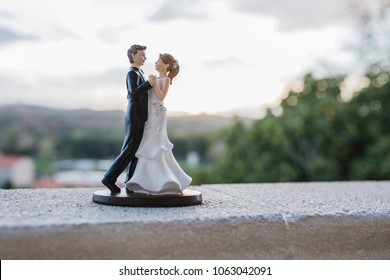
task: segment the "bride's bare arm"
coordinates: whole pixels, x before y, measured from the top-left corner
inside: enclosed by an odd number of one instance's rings
[[[162,79],[161,88],[158,85],[158,83],[155,83],[155,85],[153,87],[156,93],[158,99],[162,101],[163,100],[164,100],[168,92],[170,84],[170,78],[168,77]]]

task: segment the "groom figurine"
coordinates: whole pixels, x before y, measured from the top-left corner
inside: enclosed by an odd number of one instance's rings
[[[148,104],[148,90],[152,88],[156,82],[156,77],[151,75],[148,80],[145,80],[141,66],[143,66],[146,59],[145,53],[146,47],[136,44],[131,46],[127,53],[129,59],[131,64],[131,67],[127,75],[126,81],[128,94],[127,93],[128,105],[125,117],[125,136],[123,145],[120,154],[114,161],[103,177],[102,182],[106,187],[110,189],[112,193],[118,193],[122,190],[116,185],[116,181],[119,176],[126,168],[130,164],[129,170],[126,178],[125,183],[132,177],[138,160],[135,156],[143,136],[145,122],[147,121],[148,111],[147,112]]]

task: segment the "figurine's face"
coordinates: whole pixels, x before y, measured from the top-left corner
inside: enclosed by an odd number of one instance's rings
[[[162,60],[161,59],[160,57],[155,63],[155,69],[160,72],[161,71],[166,71],[168,69],[169,65],[170,64],[164,64]]]
[[[138,50],[132,57],[134,62],[133,64],[138,67],[144,65],[144,61],[145,62],[147,58],[146,59],[146,55],[144,50]]]

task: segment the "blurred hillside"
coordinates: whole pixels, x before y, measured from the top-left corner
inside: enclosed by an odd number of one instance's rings
[[[114,144],[112,152],[108,151],[102,155],[97,149],[97,156],[115,155],[120,148],[121,141],[123,140],[124,120],[124,112],[119,110],[115,111],[72,110],[63,110],[36,106],[22,105],[14,105],[8,106],[0,107],[0,151],[7,153],[19,153],[28,154],[33,156],[46,150],[52,148],[65,149],[71,140],[83,140],[100,138],[102,141],[102,149],[108,149],[111,147],[103,147],[106,144]],[[168,126],[168,132],[171,138],[180,137],[189,137],[217,131],[231,126],[238,120],[248,125],[254,122],[253,120],[240,118],[230,118],[211,115],[187,115],[183,116],[169,117]]]
[[[0,107],[0,148],[2,152],[17,153],[24,153],[34,155],[42,144],[42,141],[60,142],[61,140],[66,138],[71,134],[87,134],[94,135],[103,134],[116,135],[120,133],[121,125],[122,112],[118,111],[104,112],[95,112],[88,110],[60,110],[34,106],[19,105],[13,106]]]
[[[12,105],[8,106],[0,107],[0,142],[3,147],[11,133],[18,135],[25,146],[31,145],[38,140],[38,138],[47,136],[54,138],[60,138],[71,131],[77,129],[99,132],[112,133],[118,133],[121,127],[121,121],[123,113],[119,111],[95,112],[90,110],[62,110],[43,107],[24,105]]]

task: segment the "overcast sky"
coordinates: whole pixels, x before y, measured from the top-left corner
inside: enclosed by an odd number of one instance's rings
[[[121,0],[2,0],[0,7],[0,105],[16,103],[33,104],[61,108],[86,108],[102,110],[126,109],[126,93],[125,76],[130,65],[126,55],[128,47],[135,43],[147,45],[147,62],[144,67],[146,74],[155,73],[154,64],[160,52],[168,52],[175,56],[181,67],[181,71],[173,83],[165,103],[169,111],[183,111],[192,113],[219,112],[241,108],[256,109],[262,106],[276,106],[286,90],[308,72],[313,71],[319,74],[350,71],[356,60],[348,46],[353,45],[355,20],[351,12],[351,5],[358,3],[375,2],[379,0],[214,0],[141,0],[137,1]]]

